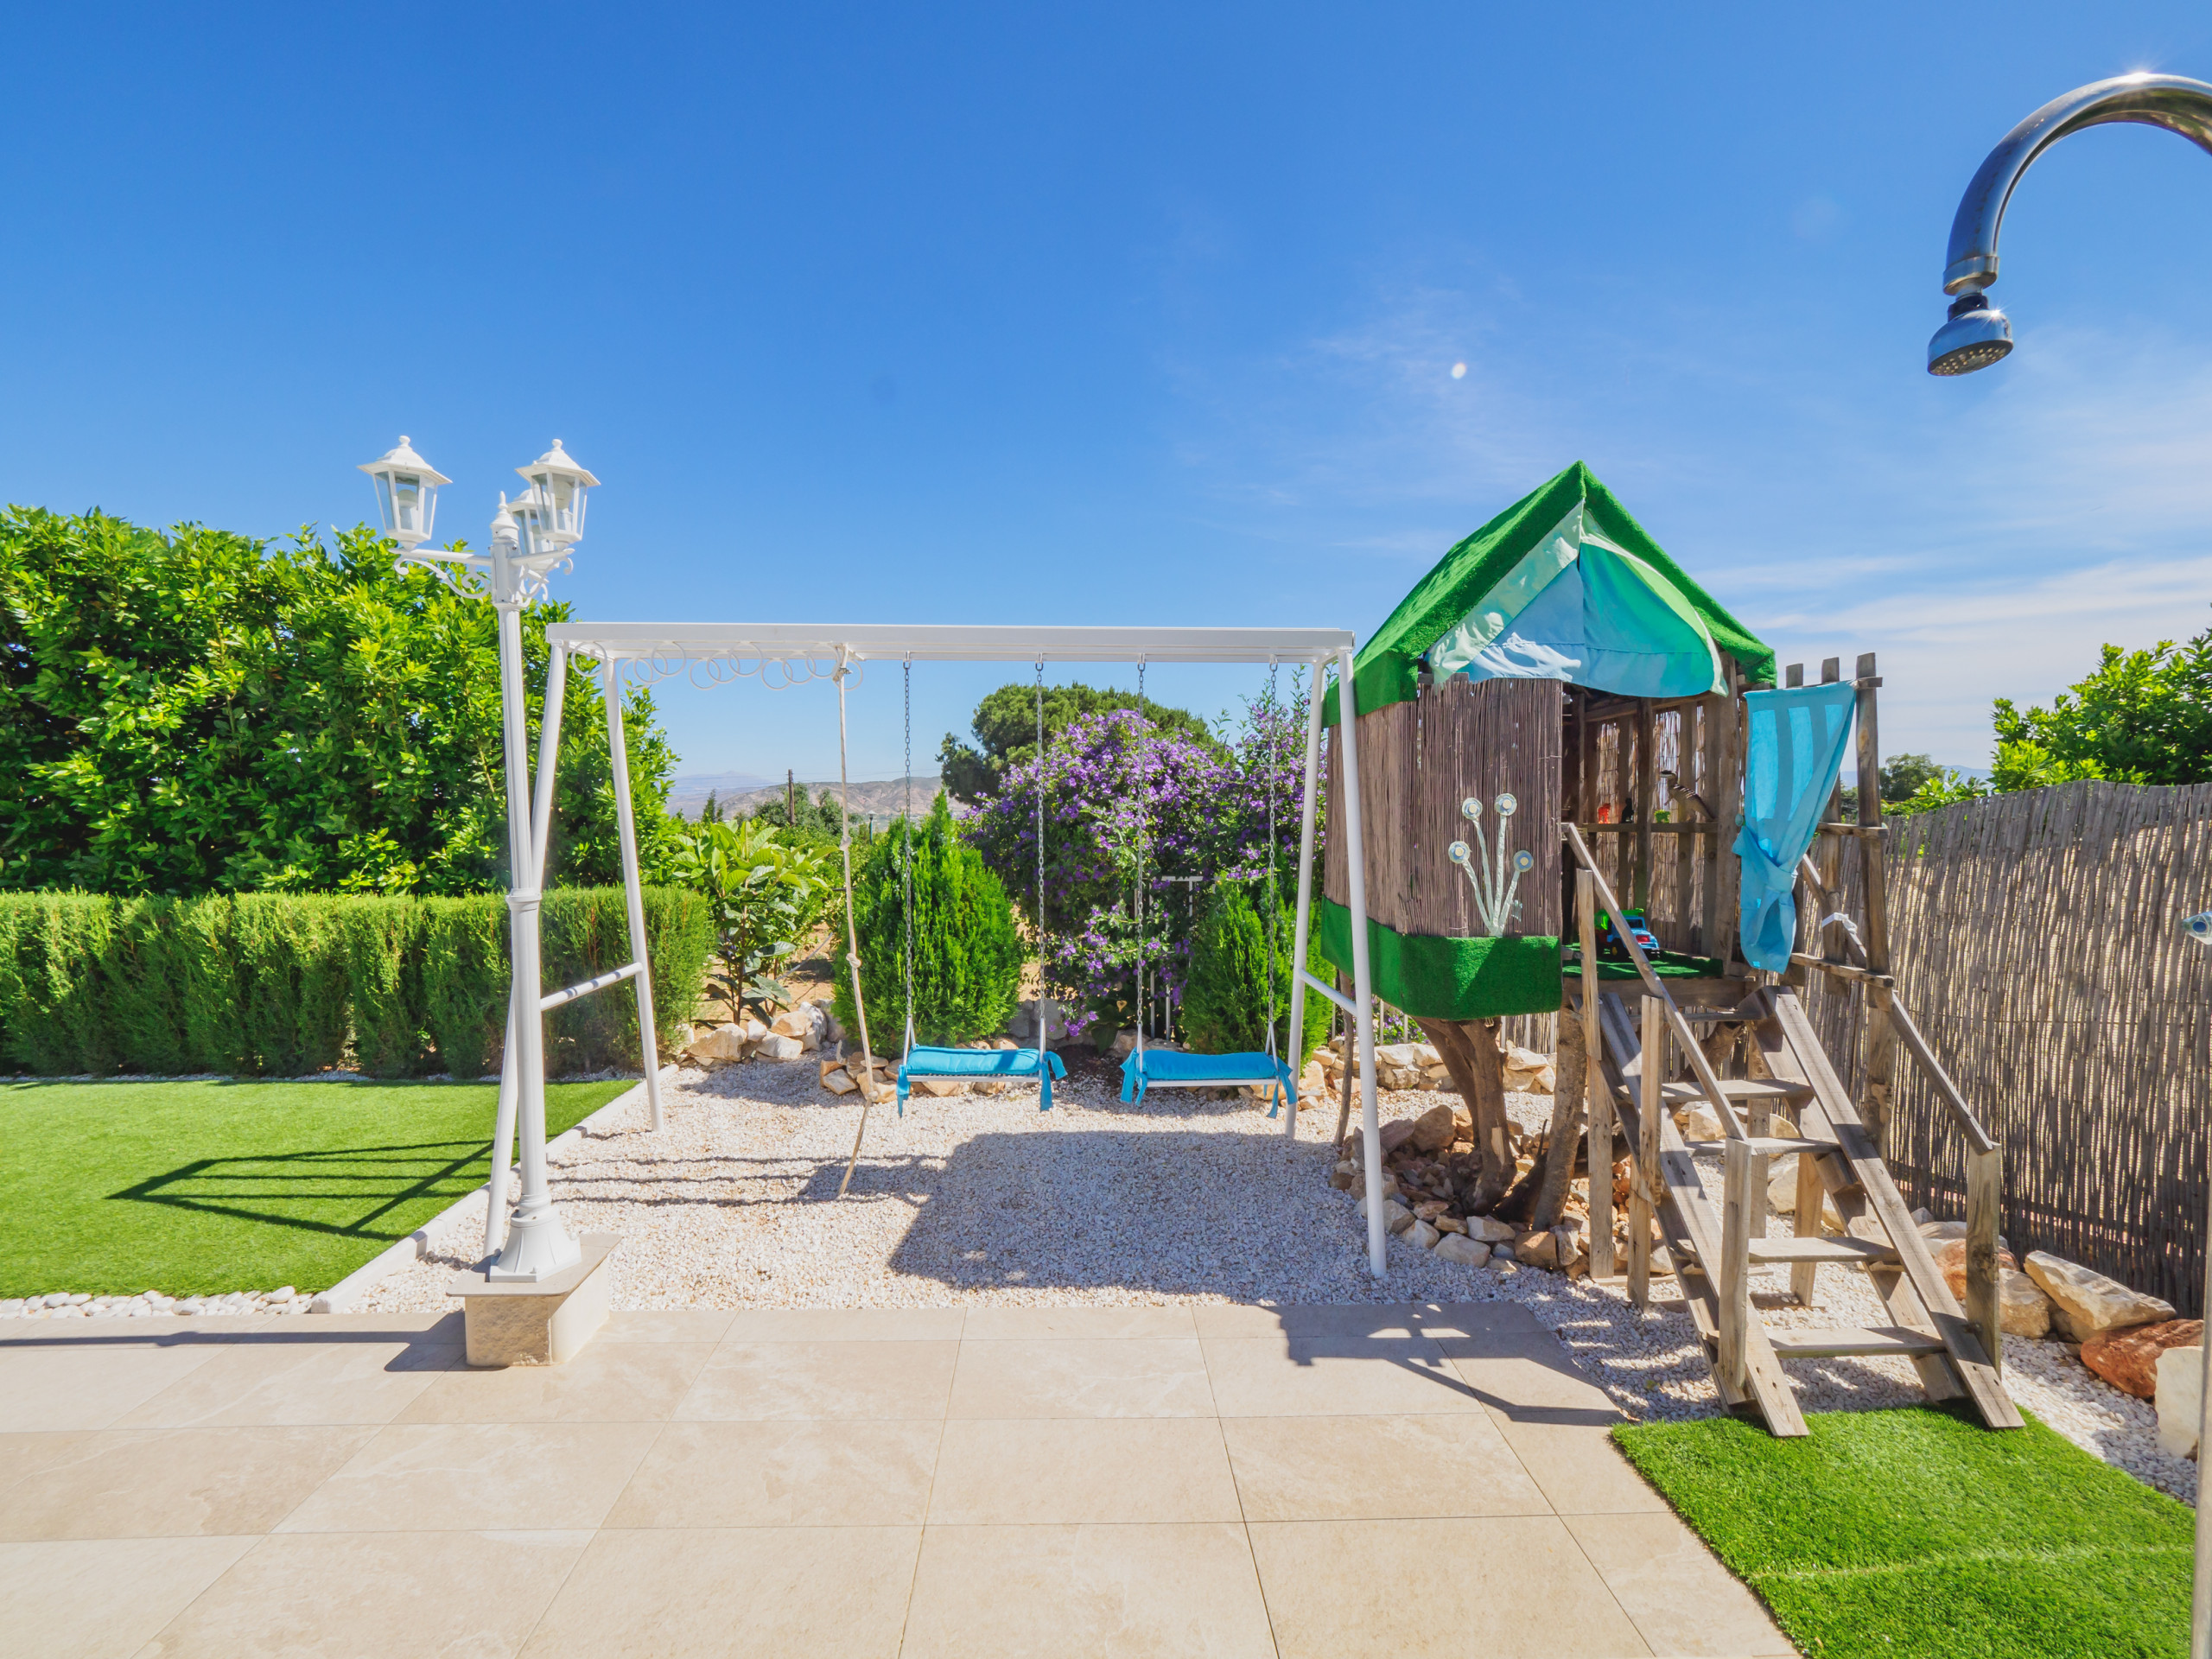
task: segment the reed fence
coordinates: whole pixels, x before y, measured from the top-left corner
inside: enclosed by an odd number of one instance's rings
[[[2188,1316],[2201,1313],[2212,1113],[2212,954],[2188,940],[2181,917],[2212,906],[2212,785],[2158,788],[2086,782],[1996,797],[1885,822],[1890,944],[1898,994],[2003,1153],[2002,1229],[2015,1255],[2044,1249],[2166,1299]],[[1908,1200],[1949,1215],[1964,1214],[1964,1151],[1936,1093],[1908,1058],[1900,1056],[1884,1149]],[[1808,1003],[1832,1056],[1863,1087],[1862,997],[1815,972]],[[1863,914],[1858,841],[1843,849],[1842,874],[1849,912]]]

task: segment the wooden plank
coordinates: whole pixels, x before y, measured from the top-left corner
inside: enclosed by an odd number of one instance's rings
[[[1713,1275],[1697,1269],[1695,1263],[1717,1260],[1719,1219],[1706,1197],[1693,1159],[1671,1121],[1661,1116],[1660,1185],[1655,1193],[1661,1227],[1676,1262],[1681,1291],[1711,1357],[1718,1341],[1718,1306]],[[1808,1433],[1790,1385],[1777,1363],[1764,1325],[1754,1324],[1747,1335],[1747,1386],[1740,1388],[1715,1375],[1716,1387],[1727,1409],[1756,1411],[1777,1437],[1800,1437]],[[1603,1042],[1594,1058],[1611,1085],[1640,1074],[1640,1045],[1620,996],[1607,995],[1599,998]],[[1628,1103],[1618,1109],[1624,1133],[1641,1143],[1640,1108]]]
[[[1717,1370],[1739,1387],[1745,1384],[1745,1344],[1752,1318],[1749,1288],[1749,1214],[1752,1156],[1740,1140],[1724,1147],[1725,1170],[1722,1214],[1722,1246],[1718,1283],[1720,1318]]]
[[[1662,1096],[1664,1065],[1654,1058],[1665,1053],[1665,1026],[1662,1009],[1655,999],[1645,997],[1642,1002],[1640,1132],[1634,1146],[1637,1179],[1633,1181],[1629,1217],[1629,1293],[1631,1302],[1640,1309],[1649,1307],[1653,1196],[1656,1183],[1657,1129],[1666,1110]]]
[[[1657,762],[1655,721],[1649,702],[1639,702],[1635,717],[1636,763],[1635,823],[1637,828],[1635,875],[1631,888],[1637,910],[1648,911],[1650,904],[1653,872],[1653,830],[1657,794]]]
[[[1577,869],[1576,886],[1585,1053],[1584,1089],[1590,1155],[1589,1212],[1592,1224],[1591,1272],[1595,1277],[1610,1278],[1616,1269],[1612,1245],[1611,1157],[1612,1115],[1610,1094],[1603,1086],[1599,1060],[1603,1045],[1599,1025],[1595,916],[1598,888],[1594,874],[1586,869]],[[1598,1150],[1602,1135],[1605,1154],[1601,1163]]]
[[[1891,1326],[1861,1329],[1795,1328],[1777,1330],[1771,1334],[1777,1356],[1783,1359],[1847,1357],[1911,1356],[1942,1351],[1941,1339],[1905,1327]]]
[[[1812,1264],[1824,1262],[1863,1264],[1872,1262],[1895,1262],[1897,1253],[1888,1246],[1861,1238],[1797,1236],[1751,1240],[1749,1249],[1750,1259],[1755,1262]]]
[[[1872,1210],[1898,1252],[1903,1272],[1934,1322],[1955,1370],[1986,1426],[1993,1428],[2021,1427],[2023,1420],[2004,1388],[1977,1332],[1967,1320],[1897,1192],[1884,1161],[1834,1074],[1796,997],[1785,988],[1774,988],[1765,994],[1782,1031],[1817,1090],[1821,1105]]]
[[[2001,1375],[2002,1354],[1998,1252],[2001,1154],[1993,1147],[1969,1154],[1967,1164],[1966,1311],[1991,1358],[1993,1369]]]
[[[1827,1196],[1820,1169],[1821,1159],[1827,1154],[1827,1147],[1804,1144],[1799,1147],[1794,1206],[1794,1230],[1799,1242],[1808,1244],[1821,1241]],[[1817,1290],[1818,1258],[1809,1256],[1801,1259],[1791,1271],[1791,1294],[1801,1306],[1814,1306]]]
[[[1726,1098],[1739,1103],[1766,1103],[1770,1105],[1797,1103],[1813,1096],[1810,1085],[1770,1079],[1719,1079],[1719,1089]],[[1662,1099],[1670,1108],[1706,1102],[1707,1095],[1703,1089],[1686,1084],[1671,1083],[1662,1085]]]

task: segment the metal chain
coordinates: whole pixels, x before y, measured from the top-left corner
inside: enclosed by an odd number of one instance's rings
[[[911,686],[912,658],[910,654],[904,659],[904,783],[906,810],[903,821],[902,915],[904,928],[904,985],[906,1006],[906,1049],[912,1050],[914,1037],[913,1007],[912,943],[913,937],[912,834],[913,802],[912,794]]]
[[[1135,1014],[1138,1046],[1141,1048],[1147,1009],[1145,852],[1149,831],[1147,790],[1148,777],[1145,735],[1147,725],[1145,688],[1147,663],[1141,655],[1139,659],[1137,725],[1137,773],[1140,819],[1135,861],[1135,903],[1137,939],[1135,984]]]
[[[1276,761],[1278,662],[1271,657],[1267,702],[1268,733],[1267,765],[1264,785],[1267,799],[1268,845],[1267,920],[1268,983],[1267,1048],[1271,1054],[1276,1052],[1276,973],[1280,898],[1277,874],[1278,839],[1274,789]],[[1296,1033],[1287,1033],[1281,1052],[1287,1054],[1296,1040]]]

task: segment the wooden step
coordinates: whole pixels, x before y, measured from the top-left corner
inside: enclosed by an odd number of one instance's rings
[[[1770,1107],[1792,1103],[1811,1098],[1815,1091],[1811,1085],[1770,1079],[1719,1079],[1723,1097],[1738,1106],[1762,1102]],[[1661,1092],[1662,1103],[1670,1109],[1708,1101],[1703,1088],[1697,1084],[1678,1082],[1663,1084]],[[1617,1091],[1624,1098],[1635,1098],[1628,1094],[1628,1084]]]
[[[1745,1137],[1745,1143],[1757,1155],[1778,1156],[1808,1152],[1815,1156],[1840,1150],[1835,1141],[1781,1136]],[[1707,1141],[1707,1146],[1719,1144]]]
[[[1821,1262],[1893,1263],[1898,1260],[1897,1253],[1891,1245],[1853,1237],[1775,1236],[1748,1241],[1749,1260],[1753,1262]]]
[[[1910,1357],[1944,1352],[1945,1342],[1938,1336],[1900,1326],[1885,1326],[1866,1329],[1768,1328],[1767,1334],[1775,1353],[1783,1359],[1869,1356]]]

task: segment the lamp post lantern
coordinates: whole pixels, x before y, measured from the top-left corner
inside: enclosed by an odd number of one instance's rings
[[[374,480],[383,531],[401,547],[400,559],[455,575],[467,569],[480,576],[497,613],[509,843],[511,962],[513,976],[503,1064],[499,1122],[493,1149],[487,1248],[502,1216],[509,1127],[519,1130],[523,1188],[498,1259],[486,1271],[493,1281],[537,1281],[579,1262],[582,1249],[561,1221],[549,1193],[545,1155],[543,1020],[539,918],[552,768],[567,670],[564,652],[554,656],[546,690],[537,806],[531,800],[521,615],[524,604],[543,595],[550,572],[567,563],[582,535],[586,493],[599,480],[565,454],[558,440],[537,462],[518,470],[531,485],[515,503],[502,494],[486,554],[423,546],[432,532],[437,486],[451,482],[423,461],[404,435],[393,451],[361,468]]]

